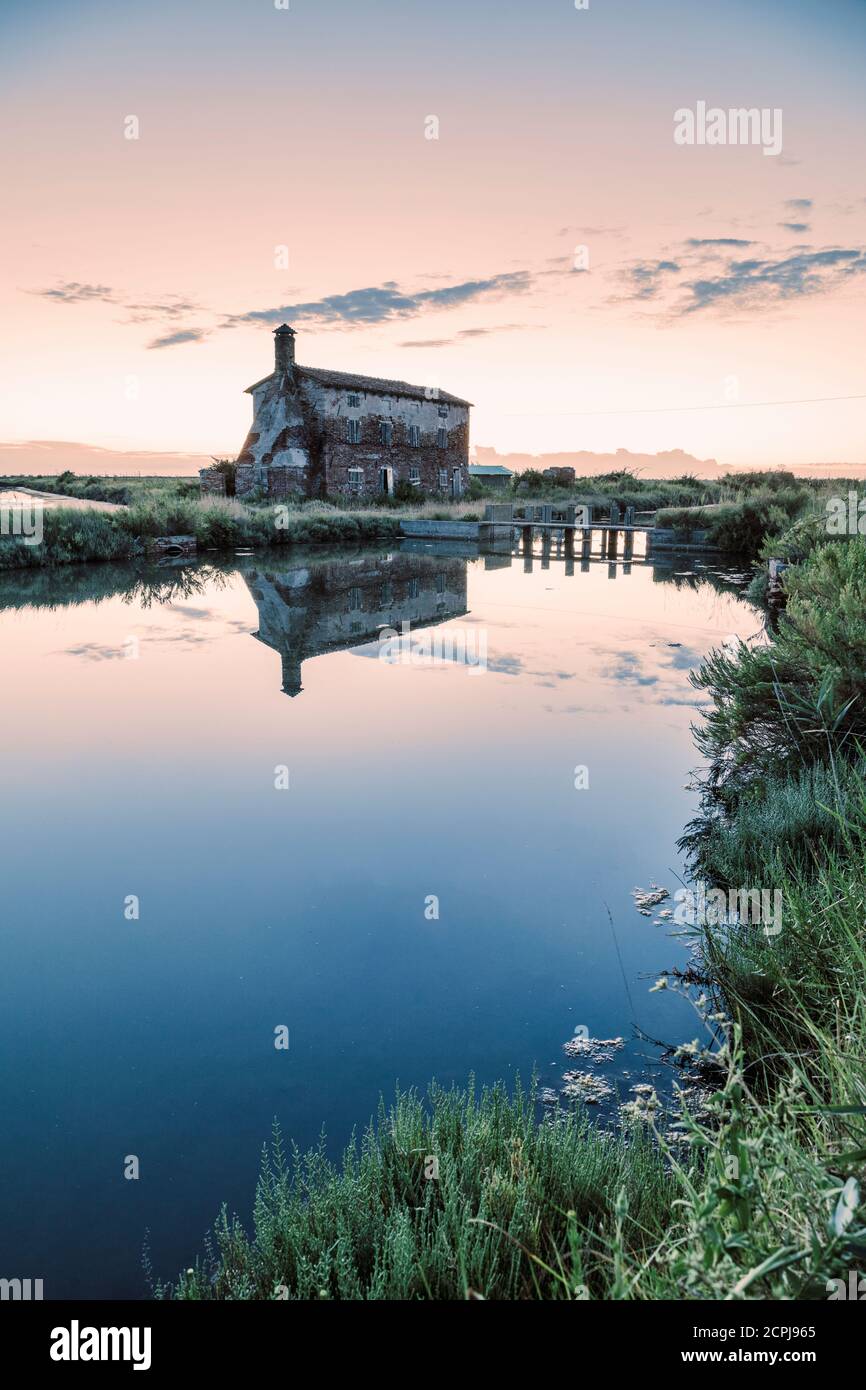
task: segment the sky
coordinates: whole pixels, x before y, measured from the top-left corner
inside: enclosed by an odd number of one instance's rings
[[[866,296],[866,0],[725,0],[587,0],[385,0],[178,0],[119,5],[115,0],[0,0],[0,167],[5,205],[0,244],[0,450],[38,469],[45,454],[30,441],[65,441],[71,462],[165,456],[236,455],[251,422],[251,401],[243,389],[273,368],[272,329],[285,320],[296,328],[299,362],[438,386],[473,402],[472,442],[507,452],[682,450],[732,466],[866,462],[866,373],[862,352]],[[702,101],[708,109],[757,108],[769,123],[758,143],[677,143],[675,132]]]

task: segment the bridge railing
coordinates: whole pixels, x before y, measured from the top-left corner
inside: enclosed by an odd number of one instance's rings
[[[604,519],[598,515],[600,508],[591,504],[581,503],[494,503],[486,505],[483,521],[496,525],[533,526],[547,526],[583,529],[602,526],[614,529],[622,527],[629,528],[635,526],[635,509],[632,504],[621,511],[618,503],[611,501],[609,509],[609,519]]]

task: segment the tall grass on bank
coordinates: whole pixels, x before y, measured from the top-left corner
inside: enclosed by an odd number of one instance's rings
[[[60,566],[86,561],[125,560],[137,554],[140,548],[134,536],[117,523],[117,514],[87,510],[69,510],[51,508],[45,510],[42,517],[43,537],[39,544],[27,544],[22,538],[11,535],[0,538],[0,571]]]
[[[47,508],[43,513],[43,541],[31,546],[13,535],[0,539],[0,570],[131,558],[146,555],[148,542],[157,536],[195,535],[199,551],[231,552],[237,548],[334,544],[355,546],[397,537],[400,529],[399,516],[375,511],[346,513],[319,502],[300,507],[248,507],[236,501],[215,498],[202,500],[186,498],[169,489],[161,489],[114,513]]]
[[[780,535],[798,517],[814,504],[814,494],[808,487],[801,486],[780,490],[751,491],[736,499],[696,508],[663,508],[656,516],[656,525],[688,533],[697,530],[705,530],[707,543],[717,550],[751,558],[758,557],[767,536]]]
[[[772,837],[766,842],[768,859],[775,846],[803,841],[809,832],[834,839],[824,806],[836,817],[845,817],[851,788],[862,769],[861,749],[866,749],[866,548],[858,536],[846,544],[832,543],[817,546],[801,564],[786,572],[787,606],[771,642],[712,653],[691,680],[711,700],[695,739],[708,762],[700,813],[687,829],[683,840],[698,873],[712,881],[730,882],[725,844],[745,847],[759,825]],[[819,800],[810,813],[806,801],[813,791]],[[773,829],[772,816],[783,822]]]
[[[287,1155],[278,1129],[264,1154],[255,1204],[253,1238],[223,1210],[206,1257],[171,1290],[157,1290],[183,1299],[353,1299],[576,1298],[602,1294],[617,1282],[608,1239],[617,1226],[634,1249],[649,1249],[664,1227],[669,1186],[660,1155],[645,1136],[637,1135],[629,1148],[612,1144],[582,1116],[573,1113],[556,1124],[537,1124],[534,1103],[518,1086],[510,1098],[501,1086],[481,1092],[431,1086],[426,1105],[414,1092],[400,1093],[389,1112],[383,1105],[361,1141],[348,1148],[339,1167],[328,1162],[322,1149]],[[425,1177],[432,1158],[438,1163],[438,1179]]]

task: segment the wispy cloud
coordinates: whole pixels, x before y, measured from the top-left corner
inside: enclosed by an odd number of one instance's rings
[[[627,286],[626,298],[637,300],[646,300],[656,298],[661,291],[667,278],[680,272],[681,268],[680,264],[672,260],[642,261],[634,262],[624,270],[623,277]]]
[[[682,286],[685,294],[678,310],[679,314],[690,314],[710,307],[726,305],[756,309],[795,298],[829,292],[843,282],[866,272],[866,251],[862,248],[833,248],[820,251],[804,251],[776,258],[732,260],[719,275],[687,282]]]
[[[756,311],[801,297],[828,293],[866,271],[866,246],[815,248],[805,246],[776,252],[754,241],[731,237],[700,238],[692,236],[676,247],[663,248],[673,254],[662,260],[643,259],[622,265],[619,272],[621,291],[613,301],[652,302],[667,320],[709,310]],[[810,230],[807,222],[790,221],[778,224],[791,234],[802,235]],[[748,258],[733,253],[752,246],[758,250]],[[788,202],[802,204],[810,200],[800,199]]]
[[[200,341],[207,336],[207,329],[188,329],[178,330],[155,339],[147,345],[149,350],[161,349],[186,343]]]
[[[795,198],[785,200],[784,205],[793,212],[801,212],[810,210],[813,206],[813,200],[809,198]]]
[[[462,330],[449,338],[404,341],[398,345],[403,348],[436,348],[454,345],[462,341],[509,331],[533,330],[545,326],[519,323],[508,323],[487,327],[479,327]]]
[[[754,241],[730,237],[721,237],[717,238],[689,238],[685,244],[691,248],[744,247],[754,245]]]
[[[129,315],[125,322],[137,324],[151,322],[174,322],[200,310],[201,306],[179,294],[166,295],[153,299],[136,300],[109,286],[71,281],[62,281],[53,287],[27,291],[29,294],[66,304],[75,304],[99,302],[119,307]]]
[[[57,301],[63,303],[77,303],[99,301],[112,304],[118,302],[114,292],[110,287],[78,282],[62,282],[53,287],[40,290],[27,291],[28,293]]]
[[[247,324],[302,323],[323,326],[342,324],[361,326],[417,317],[429,309],[446,309],[481,300],[495,300],[525,293],[532,287],[533,278],[528,271],[517,271],[437,288],[414,291],[403,291],[395,281],[386,282],[380,286],[363,288],[311,301],[227,316],[224,323],[229,326]]]
[[[123,307],[130,313],[129,322],[140,323],[162,320],[172,321],[201,310],[201,306],[194,302],[179,296],[167,296],[165,299],[138,303],[125,303]]]

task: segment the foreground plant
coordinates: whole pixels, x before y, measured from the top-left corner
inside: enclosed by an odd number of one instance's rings
[[[481,1093],[431,1086],[425,1105],[414,1092],[400,1093],[389,1112],[383,1105],[359,1145],[351,1144],[338,1167],[328,1161],[322,1148],[287,1158],[278,1129],[263,1155],[251,1238],[237,1219],[222,1211],[204,1259],[172,1289],[158,1289],[159,1295],[187,1299],[514,1299],[603,1297],[616,1278],[610,1255],[612,1243],[647,1251],[663,1230],[669,1199],[669,1182],[661,1156],[647,1135],[636,1133],[628,1146],[613,1143],[575,1110],[554,1122],[537,1123],[535,1104],[518,1085],[511,1098],[500,1085]]]

